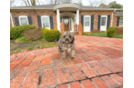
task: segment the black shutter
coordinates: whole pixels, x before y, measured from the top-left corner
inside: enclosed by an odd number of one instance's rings
[[[19,26],[19,21],[17,16],[14,16],[15,21],[15,25],[18,26]]]
[[[121,18],[117,17],[117,26],[119,26],[119,19]]]
[[[83,28],[83,15],[81,15],[81,22]]]
[[[98,16],[98,30],[100,30],[100,20],[101,16],[99,14]]]
[[[37,15],[38,27],[41,27],[41,17],[38,15]]]
[[[53,16],[51,15],[49,16],[50,20],[50,28],[53,29]]]
[[[91,18],[91,32],[93,30],[93,26],[94,20],[94,15],[92,15]]]
[[[110,22],[110,15],[108,15],[107,24],[107,30],[109,28]]]
[[[32,25],[32,20],[30,14],[28,17],[29,25]]]

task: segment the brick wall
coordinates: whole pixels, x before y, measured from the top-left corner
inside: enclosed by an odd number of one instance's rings
[[[110,25],[108,26],[111,26],[111,19],[112,15],[112,11],[82,11],[84,12],[80,11],[79,20],[80,24],[81,22],[81,15],[84,15],[82,16],[86,15],[90,15],[90,16],[94,15],[94,24],[93,22],[94,26],[93,24],[93,30],[98,30],[98,15],[108,15],[106,16],[110,15]],[[116,26],[117,22],[117,17],[115,16],[115,12],[113,15],[113,25],[112,26]]]
[[[37,15],[41,15],[39,16],[45,15],[49,15],[47,16],[53,15],[53,24],[54,28],[57,28],[57,23],[56,12],[52,11],[37,11],[39,12],[35,11],[37,12],[31,11],[20,12],[16,11],[18,12],[11,12],[14,24],[15,26],[15,22],[14,18],[15,14],[17,16],[23,15],[27,15],[25,16],[31,15],[33,26],[34,24],[37,28],[38,26]],[[98,15],[108,15],[106,16],[110,15],[110,25],[108,26],[111,26],[111,23],[112,11],[80,11],[79,18],[79,22],[81,22],[81,15],[90,15],[90,16],[94,15],[94,21],[93,30],[98,30]],[[116,26],[117,22],[117,17],[115,16],[116,14],[115,12],[113,15],[113,24],[112,22],[113,26]],[[10,27],[11,25],[11,19],[10,21]]]
[[[38,27],[37,15],[43,16],[41,15],[47,15],[48,16],[53,15],[53,23],[54,29],[57,28],[57,23],[56,12],[52,11],[40,11],[36,12],[32,11],[18,12],[19,11],[15,12],[11,12],[13,18],[14,26],[15,24],[14,16],[16,15],[17,16],[23,15],[27,15],[25,16],[31,15],[32,23],[32,25],[36,25],[34,26]],[[11,19],[10,22],[11,24]]]

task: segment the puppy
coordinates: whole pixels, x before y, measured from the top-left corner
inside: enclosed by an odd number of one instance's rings
[[[74,39],[75,41],[73,34],[70,32],[69,31],[65,31],[63,35],[59,40],[57,43],[58,45],[58,51],[62,59],[65,58],[66,58],[66,53],[67,51],[71,53],[71,57],[73,60],[75,53],[75,48]]]

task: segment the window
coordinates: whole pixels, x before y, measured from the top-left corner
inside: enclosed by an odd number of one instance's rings
[[[89,26],[89,17],[84,17],[84,26]]]
[[[45,28],[50,29],[50,25],[49,16],[41,16],[42,27]]]
[[[105,26],[106,22],[106,17],[101,17],[101,26]]]
[[[29,24],[27,16],[19,16],[19,21],[20,25],[29,25]]]
[[[123,17],[120,17],[119,22],[119,26],[123,26]]]

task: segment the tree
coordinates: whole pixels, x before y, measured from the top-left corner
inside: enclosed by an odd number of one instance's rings
[[[99,7],[109,7],[107,5],[102,3],[102,4],[99,5]]]
[[[39,1],[40,0],[22,0],[23,2],[23,4],[24,2],[26,6],[33,6],[38,4],[36,3],[40,4]]]
[[[118,5],[116,1],[112,1],[114,2],[109,3],[108,7],[113,8],[123,8],[123,5],[119,4]]]
[[[97,7],[101,4],[103,3],[104,5],[108,4],[110,0],[88,0],[89,2],[89,6],[93,6]]]
[[[16,0],[10,0],[10,7],[12,7],[15,1]]]

